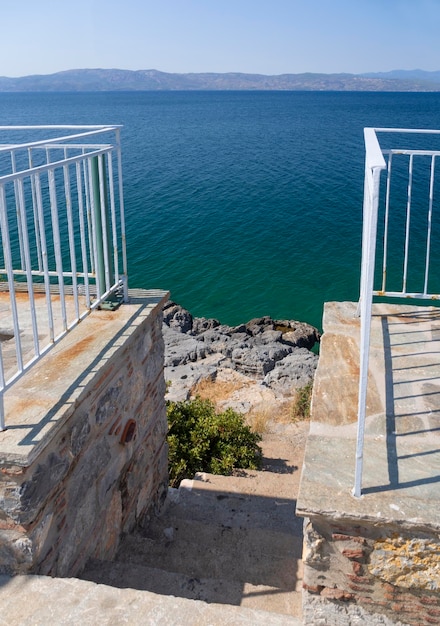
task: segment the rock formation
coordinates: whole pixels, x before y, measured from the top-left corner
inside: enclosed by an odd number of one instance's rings
[[[274,400],[291,397],[295,389],[307,385],[313,378],[318,358],[311,350],[321,337],[317,329],[306,323],[290,320],[274,320],[267,316],[251,320],[247,323],[233,327],[227,326],[214,319],[195,318],[184,308],[171,301],[165,305],[163,331],[165,342],[165,378],[168,387],[167,399],[176,401],[186,399],[193,395],[195,386],[203,380],[238,380],[243,388],[247,388],[246,399],[239,397],[227,405],[245,412],[255,404],[250,398],[269,396]],[[253,394],[249,392],[249,386],[253,387]]]

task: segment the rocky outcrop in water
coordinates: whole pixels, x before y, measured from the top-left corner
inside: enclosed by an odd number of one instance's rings
[[[313,379],[318,357],[311,350],[320,338],[319,331],[309,324],[292,320],[275,320],[267,316],[251,320],[247,323],[233,327],[227,326],[214,319],[195,318],[186,310],[170,300],[164,308],[164,318],[163,331],[165,342],[165,376],[168,386],[167,398],[171,400],[187,399],[196,384],[206,378],[215,380],[221,372],[230,370],[272,391],[275,398],[291,396],[294,389],[305,386]]]

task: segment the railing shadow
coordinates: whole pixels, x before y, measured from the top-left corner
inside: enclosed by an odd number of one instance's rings
[[[393,366],[393,348],[409,345],[421,344],[421,341],[392,344],[393,330],[389,328],[394,322],[390,322],[388,316],[384,314],[381,318],[381,322],[384,356],[385,382],[385,409],[387,465],[389,484],[364,488],[363,494],[405,489],[440,482],[440,475],[431,476],[427,470],[426,476],[415,478],[411,480],[400,480],[399,463],[407,459],[423,457],[440,453],[440,448],[426,449],[417,449],[413,452],[399,455],[398,442],[403,438],[422,436],[440,431],[440,425],[436,428],[414,428],[402,433],[398,423],[399,418],[416,418],[427,415],[428,411],[412,411],[396,416],[396,400],[414,400],[419,395],[423,397],[440,394],[440,390],[426,394],[401,395],[396,398],[395,391],[396,385],[403,383],[395,381],[395,372],[411,371],[432,366],[438,366],[438,363],[426,364],[397,368]],[[397,315],[405,325],[414,323],[429,322],[440,320],[440,311],[430,314],[425,311],[418,313],[402,313]],[[405,379],[405,384],[423,383],[439,379],[436,377]],[[399,354],[398,358],[418,356],[416,352],[408,354]],[[419,354],[425,356],[438,353],[424,351]],[[429,410],[429,414],[440,413],[440,409]],[[405,335],[421,331],[405,330]],[[394,313],[393,318],[397,317]]]

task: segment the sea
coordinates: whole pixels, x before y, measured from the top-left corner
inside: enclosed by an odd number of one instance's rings
[[[306,321],[321,329],[324,302],[335,300],[358,300],[359,291],[364,165],[363,127],[440,128],[440,93],[193,91],[154,92],[58,93],[0,93],[0,125],[67,124],[123,124],[122,143],[128,255],[129,287],[169,289],[172,298],[197,316],[212,317],[232,326],[260,316]]]

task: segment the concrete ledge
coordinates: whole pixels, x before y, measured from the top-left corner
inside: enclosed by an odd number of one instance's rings
[[[370,358],[370,374],[364,454],[363,495],[357,499],[351,495],[354,481],[360,320],[354,316],[356,305],[352,303],[325,303],[323,344],[315,381],[312,405],[312,420],[306,450],[296,513],[303,516],[330,515],[335,519],[364,520],[373,523],[383,522],[408,528],[413,527],[440,530],[440,344],[439,337],[440,309],[433,307],[420,307],[379,304],[373,306],[372,335]],[[350,349],[341,348],[346,345],[350,338]],[[330,349],[335,345],[340,347],[335,352]]]
[[[156,290],[132,290],[130,294],[130,303],[121,305],[116,311],[95,310],[77,326],[38,363],[23,376],[5,395],[6,431],[0,433],[0,466],[6,463],[20,466],[29,465],[38,455],[74,411],[81,398],[88,394],[88,386],[105,363],[109,363],[116,352],[149,316],[162,306],[168,296],[167,292]]]

